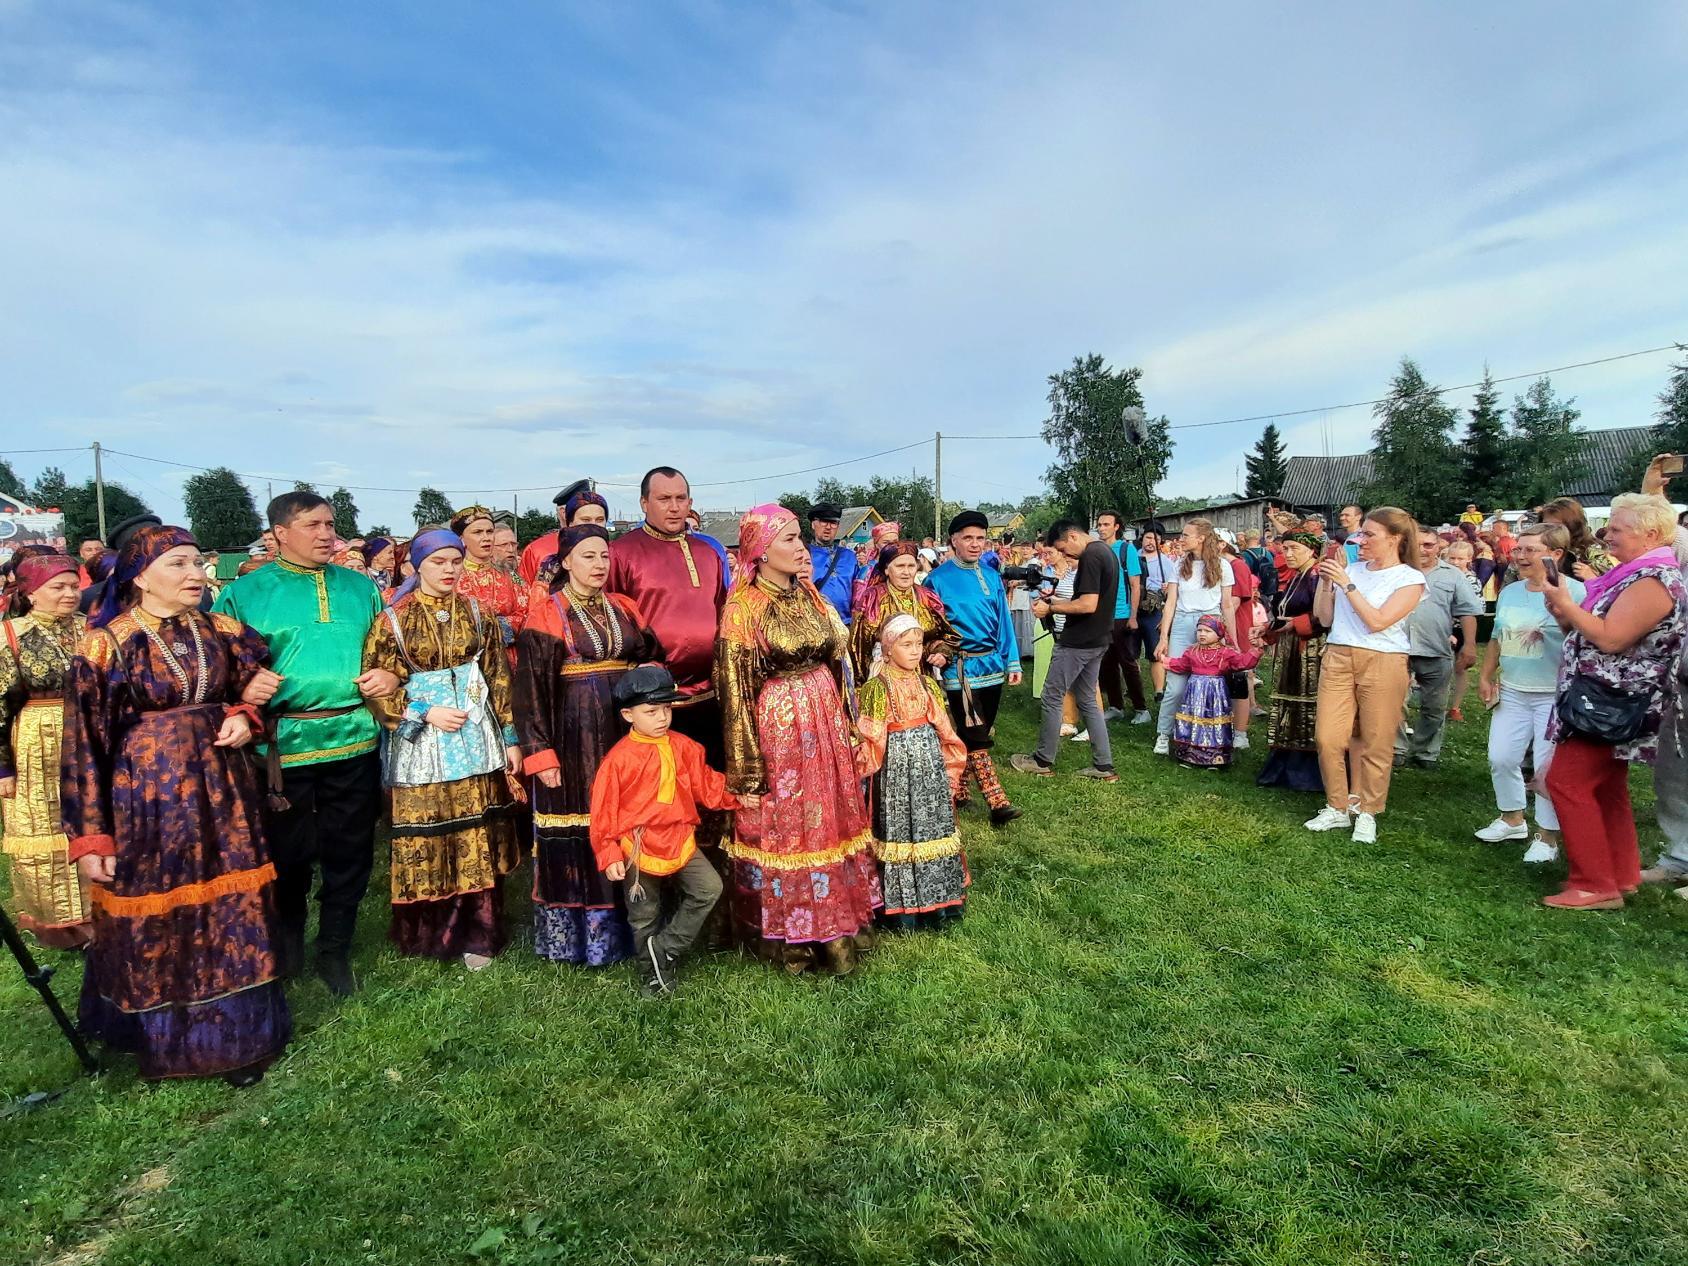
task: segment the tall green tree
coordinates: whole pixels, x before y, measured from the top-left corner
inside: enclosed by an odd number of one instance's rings
[[[1461,463],[1453,441],[1457,412],[1425,378],[1413,359],[1404,357],[1385,398],[1374,407],[1373,481],[1361,493],[1367,505],[1399,505],[1424,522],[1451,522],[1464,505],[1460,490]]]
[[[245,547],[260,535],[262,524],[250,490],[239,476],[228,467],[218,467],[192,476],[183,484],[183,497],[191,528],[203,549],[231,550]]]
[[[74,551],[84,540],[100,539],[98,505],[94,481],[90,479],[78,485],[69,484],[62,469],[48,466],[37,480],[28,498],[36,507],[57,508],[64,513],[67,546]],[[104,485],[107,530],[126,519],[151,511],[145,502],[120,484],[108,482]]]
[[[1166,417],[1144,418],[1142,443],[1131,443],[1123,417],[1126,408],[1143,409],[1140,368],[1112,369],[1097,353],[1075,358],[1070,368],[1048,377],[1049,415],[1042,427],[1043,439],[1056,449],[1057,459],[1045,475],[1052,495],[1073,515],[1091,521],[1096,513],[1109,508],[1130,518],[1141,516],[1152,504],[1154,486],[1165,477],[1173,446]]]
[[[452,504],[443,493],[430,487],[421,488],[413,509],[413,517],[418,528],[448,524],[454,512]]]
[[[1633,491],[1639,489],[1642,476],[1654,455],[1662,453],[1688,454],[1688,355],[1672,368],[1671,375],[1665,388],[1657,398],[1658,405],[1651,434],[1632,456],[1622,479],[1622,490]],[[1678,476],[1669,491],[1673,500],[1682,501],[1688,486],[1688,476]],[[1678,351],[1688,354],[1688,345],[1678,344]]]
[[[299,480],[294,482],[293,491],[305,492],[320,495],[315,485],[306,481]]]
[[[1518,474],[1515,495],[1520,508],[1532,507],[1562,495],[1587,472],[1586,437],[1573,427],[1580,414],[1571,400],[1558,398],[1547,376],[1537,379],[1523,394],[1516,397],[1512,412],[1512,442]]]
[[[350,539],[359,535],[358,524],[358,510],[353,497],[348,489],[340,486],[328,498],[333,509],[337,534],[343,539]]]
[[[7,496],[26,503],[30,502],[29,489],[6,459],[0,457],[0,493]]]
[[[1519,499],[1516,492],[1516,454],[1510,451],[1506,415],[1500,404],[1500,395],[1486,364],[1483,382],[1475,394],[1460,447],[1461,475],[1459,493],[1468,502],[1475,502],[1485,513],[1515,507]]]
[[[69,493],[70,486],[63,470],[55,466],[45,467],[32,488],[30,499],[35,506],[43,508],[64,508],[66,498]]]
[[[523,547],[548,532],[557,528],[558,524],[556,514],[552,511],[531,508],[522,511],[515,523],[519,544]]]
[[[1278,496],[1287,475],[1287,455],[1281,434],[1275,423],[1267,423],[1252,452],[1245,457],[1247,472],[1245,495],[1249,498]]]

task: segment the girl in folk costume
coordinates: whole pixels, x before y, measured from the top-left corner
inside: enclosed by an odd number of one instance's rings
[[[242,692],[270,658],[263,638],[230,616],[197,611],[206,583],[194,537],[181,528],[148,525],[133,531],[123,547],[68,674],[60,771],[61,813],[71,856],[91,882],[94,934],[88,953],[79,1014],[83,1032],[136,1053],[143,1078],[221,1075],[235,1085],[251,1085],[286,1044],[291,1028],[273,943],[275,872],[263,840],[259,786],[254,765],[240,752],[261,724],[256,710],[240,701]]]
[[[843,975],[854,968],[857,953],[870,938],[874,911],[880,904],[879,881],[841,693],[847,633],[837,612],[800,573],[807,553],[794,514],[772,503],[747,511],[740,524],[740,570],[723,613],[716,649],[714,680],[723,708],[728,790],[761,795],[758,806],[737,811],[733,836],[724,849],[733,861],[733,908],[738,923],[760,942],[761,953],[796,973],[812,966]]]
[[[522,763],[512,716],[509,669],[496,620],[458,589],[465,548],[456,533],[438,529],[420,533],[409,545],[414,572],[371,626],[364,648],[364,669],[381,668],[396,674],[404,689],[367,704],[388,733],[383,745],[383,776],[392,793],[392,940],[404,954],[460,959],[472,970],[482,969],[506,946],[501,881],[518,863],[518,838],[510,779]]]
[[[518,579],[495,562],[495,524],[491,510],[477,505],[458,511],[450,521],[450,530],[461,538],[464,555],[456,588],[463,598],[474,600],[489,620],[495,621],[503,647],[513,648],[515,637],[525,622],[529,603],[528,592]],[[512,648],[509,653],[513,665],[514,653]]]
[[[613,698],[614,685],[635,665],[661,660],[663,651],[631,598],[602,593],[609,574],[609,535],[601,525],[586,523],[567,528],[558,540],[559,582],[555,590],[536,598],[517,643],[515,713],[524,772],[533,779],[535,951],[544,958],[586,966],[600,966],[626,959],[633,950],[620,887],[601,873],[591,847],[589,810],[593,782],[602,759],[625,730]]]
[[[850,653],[857,683],[864,681],[877,669],[881,653],[880,633],[886,623],[899,614],[914,617],[927,638],[922,662],[940,671],[954,655],[960,641],[947,616],[942,599],[933,591],[918,584],[919,563],[917,546],[910,540],[885,544],[856,599],[850,630]]]
[[[48,946],[65,949],[81,948],[93,937],[85,885],[71,861],[60,815],[60,749],[64,723],[65,680],[86,622],[77,612],[79,597],[77,561],[64,555],[45,555],[15,561],[12,615],[4,627],[4,645],[0,645],[0,812],[5,819],[0,848],[10,859],[12,886],[19,924]]]
[[[1232,757],[1232,696],[1227,686],[1226,674],[1252,668],[1260,659],[1258,650],[1240,651],[1225,644],[1225,628],[1219,617],[1205,614],[1197,623],[1195,642],[1185,653],[1167,661],[1168,672],[1188,677],[1176,714],[1171,753],[1180,763],[1196,767],[1219,768],[1230,765]]]
[[[871,820],[884,898],[883,922],[904,929],[938,925],[960,918],[970,879],[952,808],[966,768],[967,750],[953,727],[942,687],[923,669],[924,631],[912,615],[894,615],[880,632],[883,654],[880,670],[859,689],[857,768],[870,781]]]

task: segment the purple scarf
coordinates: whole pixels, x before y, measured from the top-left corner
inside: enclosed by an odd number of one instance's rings
[[[1583,609],[1592,612],[1598,600],[1605,594],[1620,585],[1638,571],[1651,567],[1676,565],[1676,559],[1673,549],[1668,546],[1661,546],[1586,582],[1585,597],[1581,605]]]

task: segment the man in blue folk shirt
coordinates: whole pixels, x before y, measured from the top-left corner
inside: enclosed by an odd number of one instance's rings
[[[818,590],[838,612],[846,626],[850,625],[853,597],[857,579],[865,572],[858,562],[854,548],[849,543],[837,541],[843,508],[834,503],[821,502],[810,510],[812,580]]]

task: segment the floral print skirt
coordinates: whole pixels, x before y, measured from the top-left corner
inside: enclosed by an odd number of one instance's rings
[[[736,922],[749,936],[788,947],[831,942],[869,930],[882,897],[867,814],[849,740],[845,716],[832,674],[824,664],[808,671],[768,681],[758,698],[758,742],[766,765],[769,788],[757,810],[738,810],[733,838],[725,849],[733,861],[733,909]]]

